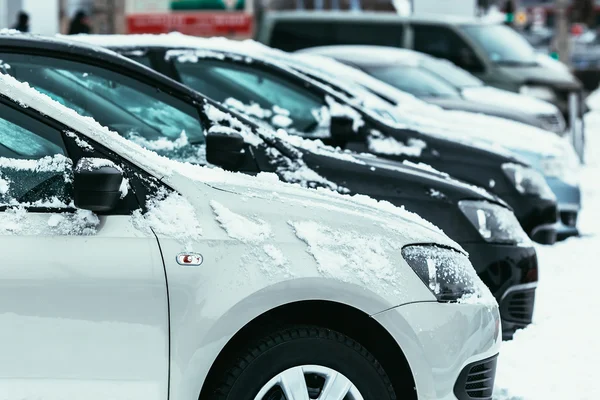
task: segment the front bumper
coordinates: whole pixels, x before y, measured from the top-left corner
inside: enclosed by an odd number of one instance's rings
[[[556,226],[558,239],[564,239],[573,236],[577,236],[579,233],[577,227],[578,214],[581,208],[581,190],[579,185],[568,183],[556,178],[546,178],[547,182],[556,196],[558,204],[558,213],[559,217]]]
[[[373,316],[395,339],[406,357],[414,377],[417,396],[420,400],[456,400],[455,387],[464,368],[470,364],[484,360],[497,355],[501,344],[499,311],[496,306],[472,304],[453,304],[433,302],[421,302],[403,305],[380,313]]]
[[[558,213],[556,200],[552,199],[544,199],[537,196],[527,195],[498,195],[510,205],[521,225],[531,239],[541,244],[552,244],[556,242],[557,235],[556,228],[556,223],[558,220]]]
[[[531,323],[534,304],[534,296],[524,296],[521,292],[522,285],[528,285],[537,284],[538,276],[538,265],[536,252],[534,247],[530,246],[506,245],[479,242],[475,243],[459,243],[469,254],[470,260],[479,276],[490,290],[500,305],[500,310],[504,339],[510,339],[516,330],[524,327]]]

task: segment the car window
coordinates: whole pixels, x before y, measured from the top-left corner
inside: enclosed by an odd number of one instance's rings
[[[175,66],[183,83],[198,91],[203,93],[216,100],[222,102],[229,98],[234,98],[245,104],[255,103],[269,112],[265,117],[272,117],[272,113],[277,112],[286,114],[293,124],[288,127],[299,132],[312,132],[319,126],[318,116],[314,115],[321,110],[325,104],[323,99],[304,88],[266,71],[237,64],[200,59],[196,62],[188,62],[189,58],[185,57],[174,58]]]
[[[149,55],[143,51],[135,50],[130,50],[126,51],[123,51],[119,53],[137,62],[146,66],[147,67],[152,68],[152,63]]]
[[[421,97],[433,97],[456,98],[460,97],[458,90],[447,82],[428,72],[417,67],[403,67],[386,65],[384,66],[371,66],[365,69],[370,75],[403,91]]]
[[[72,202],[72,162],[68,157],[59,131],[50,128],[43,124],[5,104],[0,103],[0,207],[13,206],[17,205],[48,208],[65,208]]]
[[[110,70],[72,61],[39,56],[25,56],[13,54],[2,54],[0,58],[10,65],[7,72],[81,114],[92,117],[102,124],[139,144],[163,155],[183,161],[204,163],[204,131],[200,122],[197,109],[193,106],[143,83],[122,74]]]
[[[485,85],[482,81],[468,72],[456,66],[449,61],[442,59],[435,59],[427,57],[421,61],[421,67],[425,69],[429,72],[444,80],[458,88],[479,87]]]
[[[404,26],[396,23],[392,24],[379,21],[374,22],[346,21],[312,21],[277,21],[274,25],[269,46],[287,51],[296,51],[304,48],[329,45],[358,44],[402,47],[404,35]]]
[[[470,47],[462,38],[449,28],[441,26],[425,25],[417,24],[413,26],[414,38],[413,46],[414,50],[422,52],[437,57],[446,59],[458,66],[471,72],[482,72],[484,68],[481,61]]]
[[[483,48],[492,62],[502,64],[535,64],[535,51],[531,45],[518,33],[512,29],[504,25],[474,25],[463,27],[464,32]]]

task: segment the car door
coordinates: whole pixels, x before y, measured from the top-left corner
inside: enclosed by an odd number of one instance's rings
[[[82,157],[109,158],[98,146],[72,132],[65,132],[52,121],[5,98],[0,98],[0,276],[0,399],[87,399],[99,396],[108,399],[167,399],[169,346],[168,305],[164,267],[156,237],[133,227],[131,213],[139,207],[131,184],[136,178],[121,164],[129,184],[122,186],[122,197],[116,210],[100,215],[73,206],[73,165]]]

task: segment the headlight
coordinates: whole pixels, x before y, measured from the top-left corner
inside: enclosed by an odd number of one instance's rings
[[[545,178],[538,172],[532,168],[512,163],[507,163],[502,165],[502,168],[505,174],[515,187],[519,193],[538,196],[545,199],[556,199],[554,194],[546,182]]]
[[[453,250],[432,246],[424,246],[416,245],[402,248],[402,254],[405,260],[434,295],[439,302],[458,302],[495,303],[495,300],[488,289],[477,275],[467,256]]]
[[[465,200],[459,202],[459,208],[487,242],[509,244],[515,244],[530,243],[529,238],[522,228],[520,224],[512,211],[507,208],[485,201],[471,201]]]
[[[525,85],[521,86],[519,92],[524,95],[532,97],[550,102],[554,101],[556,98],[555,92],[550,88],[546,86],[535,86]]]

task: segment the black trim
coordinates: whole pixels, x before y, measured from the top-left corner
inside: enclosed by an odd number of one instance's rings
[[[459,400],[492,400],[498,354],[489,358],[471,363],[464,367],[457,380],[454,387],[454,393]]]

